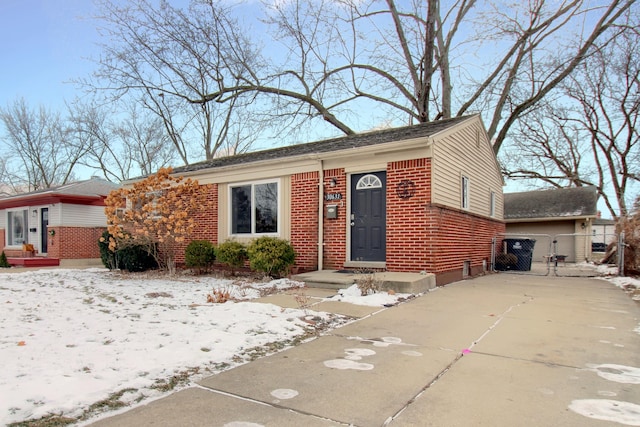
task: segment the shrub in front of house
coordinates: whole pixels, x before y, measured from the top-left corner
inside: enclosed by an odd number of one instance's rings
[[[187,267],[197,269],[198,274],[202,274],[210,269],[216,257],[214,244],[207,240],[192,240],[187,246],[185,250],[185,264]]]
[[[2,253],[0,255],[0,268],[10,268],[11,266],[8,261],[8,260],[4,251],[2,251]]]
[[[119,269],[130,272],[139,272],[157,268],[157,263],[154,257],[148,253],[146,245],[129,244],[126,246],[117,248],[114,252],[109,249],[109,239],[111,236],[109,232],[105,230],[98,242],[100,250],[101,258],[103,265],[110,270]]]
[[[295,261],[295,252],[292,246],[288,241],[274,237],[263,236],[255,240],[248,246],[247,250],[250,266],[252,270],[265,273],[267,275],[274,277],[280,277],[286,274]]]
[[[130,272],[140,272],[158,268],[157,260],[147,251],[147,245],[131,245],[126,247],[116,250],[116,258],[120,269]]]
[[[215,250],[216,254],[216,259],[220,262],[230,267],[232,271],[232,275],[238,269],[244,266],[244,262],[248,259],[246,246],[241,243],[233,240],[227,240],[217,246]]]
[[[116,261],[115,252],[109,251],[109,239],[111,235],[108,231],[104,231],[99,239],[98,244],[100,252],[101,260],[104,266],[110,270],[116,269]]]

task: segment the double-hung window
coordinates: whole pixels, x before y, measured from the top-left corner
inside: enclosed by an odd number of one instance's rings
[[[8,211],[7,216],[7,246],[18,246],[28,241],[27,232],[27,224],[28,216],[27,218],[28,211],[25,209],[23,210]]]
[[[279,210],[279,181],[264,181],[262,182],[236,184],[230,185],[230,200],[231,212],[230,219],[232,235],[248,235],[277,234],[279,231],[278,216]]]

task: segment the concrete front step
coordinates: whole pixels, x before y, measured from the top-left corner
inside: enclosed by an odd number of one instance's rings
[[[35,256],[37,257],[7,257],[8,262],[11,266],[18,267],[48,267],[59,266],[60,262],[61,261],[57,258],[41,257]]]
[[[372,274],[332,270],[320,270],[317,271],[293,275],[291,279],[303,282],[309,287],[314,287],[330,289],[341,289],[346,288],[354,284],[360,278],[370,279],[366,276],[373,276],[371,279],[377,281],[381,290],[393,290],[399,293],[407,293],[416,294],[423,293],[435,288],[436,284],[435,274],[426,273],[378,272]]]

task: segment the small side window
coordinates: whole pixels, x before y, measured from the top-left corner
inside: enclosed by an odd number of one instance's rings
[[[465,176],[461,176],[461,205],[463,209],[469,209],[469,178]]]

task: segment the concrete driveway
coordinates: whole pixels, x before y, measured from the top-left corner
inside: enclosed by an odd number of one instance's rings
[[[600,279],[524,276],[497,274],[451,284],[389,309],[360,311],[360,319],[309,342],[203,380],[197,385],[124,413],[96,422],[96,426],[136,426],[158,425],[252,427],[267,426],[569,426],[640,425],[640,306],[617,287]]]

